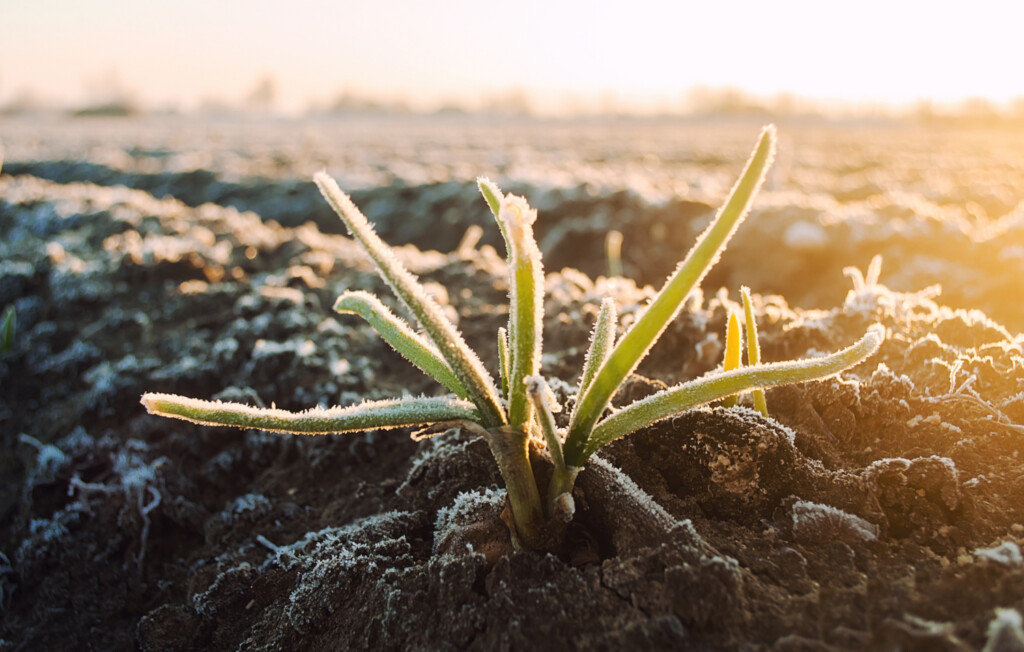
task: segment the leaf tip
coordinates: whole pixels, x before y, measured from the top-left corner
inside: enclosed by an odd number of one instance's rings
[[[863,339],[864,342],[870,347],[870,351],[869,355],[877,351],[885,339],[886,331],[884,326],[880,323],[875,323],[869,327]]]
[[[164,414],[164,412],[160,406],[163,401],[167,399],[169,395],[164,394],[147,392],[141,396],[140,402],[146,409],[149,414],[158,415]]]

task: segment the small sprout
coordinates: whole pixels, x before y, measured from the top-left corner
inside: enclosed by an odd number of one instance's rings
[[[607,233],[605,244],[608,267],[608,276],[612,278],[623,276],[623,270],[621,254],[623,235],[619,230],[612,230]]]
[[[542,549],[559,546],[575,509],[572,492],[578,474],[593,453],[611,441],[686,410],[752,390],[830,377],[859,363],[879,349],[884,331],[874,326],[857,343],[837,353],[808,360],[761,364],[749,294],[744,287],[749,366],[740,368],[740,332],[736,313],[730,316],[729,360],[723,370],[657,393],[606,415],[607,407],[627,376],[634,371],[717,259],[745,216],[775,154],[775,128],[766,126],[749,161],[722,208],[643,313],[617,340],[617,310],[610,297],[603,300],[580,378],[579,389],[567,430],[559,429],[552,413],[557,409],[548,383],[540,376],[544,278],[541,256],[532,231],[537,214],[523,198],[503,194],[490,180],[479,178],[478,187],[501,231],[507,250],[511,306],[508,326],[497,331],[499,382],[497,386],[459,332],[380,238],[348,196],[323,172],[314,177],[319,189],[376,266],[379,273],[427,336],[421,336],[368,292],[346,292],[337,300],[336,310],[360,315],[394,348],[455,395],[370,401],[348,407],[316,408],[299,413],[148,393],[141,398],[150,413],[206,425],[223,425],[297,434],[326,434],[378,429],[458,426],[485,439],[506,484],[507,508],[503,514],[513,546]],[[531,441],[545,441],[552,467],[543,501],[529,452]],[[609,235],[609,262],[620,257],[619,243]],[[479,237],[474,233],[464,239],[463,251]],[[595,469],[604,463],[595,458]]]
[[[881,254],[876,254],[871,260],[865,274],[859,268],[852,266],[844,267],[843,272],[853,283],[853,292],[858,295],[866,289],[877,285],[880,277],[881,269],[883,260]]]
[[[16,326],[16,311],[14,305],[8,305],[4,312],[0,326],[0,355],[4,355],[13,350]]]
[[[723,366],[723,371],[728,372],[740,368],[741,363],[742,334],[739,327],[738,318],[735,311],[730,310],[726,331],[726,343]],[[722,400],[721,405],[724,407],[734,407],[737,403],[737,395],[731,395]]]

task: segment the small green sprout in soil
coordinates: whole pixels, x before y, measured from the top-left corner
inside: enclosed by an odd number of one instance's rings
[[[6,306],[6,308],[0,321],[0,355],[4,355],[11,351],[14,345],[16,324],[16,311],[13,305]]]
[[[872,327],[858,342],[838,352],[814,359],[761,364],[748,290],[743,291],[749,366],[739,364],[740,335],[737,315],[730,316],[730,357],[723,369],[657,393],[619,409],[608,410],[612,396],[636,368],[716,260],[747,213],[774,156],[776,137],[774,126],[763,129],[757,145],[724,205],[642,314],[621,336],[616,332],[617,310],[611,298],[602,302],[567,427],[559,428],[553,415],[550,390],[540,373],[544,278],[541,255],[532,231],[537,214],[522,197],[503,194],[489,179],[478,179],[478,186],[499,227],[507,248],[510,291],[509,326],[498,330],[499,378],[497,384],[443,311],[375,233],[367,220],[331,177],[319,172],[314,179],[322,194],[375,265],[379,273],[425,333],[423,337],[370,293],[345,291],[338,299],[334,309],[361,316],[397,351],[452,392],[448,396],[369,401],[347,407],[315,408],[299,413],[148,392],[141,401],[151,413],[207,425],[224,425],[296,434],[326,434],[390,428],[422,427],[437,424],[464,428],[485,438],[506,484],[510,535],[515,546],[545,550],[559,546],[574,512],[572,493],[577,475],[595,452],[614,440],[689,409],[749,391],[830,377],[861,362],[876,351],[884,338],[879,326]],[[544,448],[550,461],[551,472],[533,467],[530,454],[531,441]],[[762,391],[756,407],[766,415]]]

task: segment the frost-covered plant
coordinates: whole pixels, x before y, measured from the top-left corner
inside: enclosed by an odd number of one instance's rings
[[[511,306],[508,327],[498,332],[499,380],[497,384],[448,318],[411,273],[407,271],[336,182],[324,173],[316,174],[315,183],[425,334],[421,335],[368,292],[346,292],[337,299],[335,310],[362,316],[396,350],[451,391],[454,395],[369,401],[347,407],[315,408],[298,413],[147,392],[141,401],[151,413],[209,425],[224,425],[298,434],[318,434],[448,424],[478,433],[487,441],[506,484],[512,542],[529,549],[556,546],[574,510],[572,491],[578,473],[595,451],[618,438],[689,409],[746,391],[828,377],[861,362],[878,348],[884,336],[875,326],[855,344],[834,354],[808,360],[761,364],[753,354],[749,366],[715,372],[657,393],[609,413],[610,399],[643,359],[720,254],[746,214],[775,154],[775,128],[765,128],[742,174],[722,208],[641,315],[619,338],[617,334],[617,310],[610,297],[602,302],[567,427],[559,428],[552,413],[550,391],[540,373],[544,274],[533,230],[536,213],[522,197],[503,194],[489,179],[478,179],[478,186],[497,222],[507,247]],[[534,470],[530,454],[531,440],[548,453],[551,475]],[[754,323],[748,307],[747,328]],[[539,488],[547,485],[544,499]]]

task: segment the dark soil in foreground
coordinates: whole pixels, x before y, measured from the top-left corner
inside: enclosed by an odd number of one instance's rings
[[[894,292],[881,283],[861,285],[833,310],[799,311],[777,295],[755,295],[765,360],[797,358],[845,347],[879,321],[889,333],[878,355],[839,378],[768,392],[770,420],[742,407],[694,410],[612,444],[581,474],[569,547],[562,556],[524,552],[504,554],[501,528],[465,533],[467,515],[501,508],[501,480],[484,443],[454,429],[417,443],[400,431],[302,438],[197,426],[147,416],[137,401],[145,390],[297,408],[438,391],[360,321],[330,312],[334,297],[346,287],[388,294],[353,242],[310,225],[287,227],[214,203],[196,207],[127,188],[47,181],[27,173],[0,177],[0,238],[4,243],[0,304],[18,306],[15,348],[0,360],[2,442],[0,508],[0,649],[476,649],[1023,650],[1024,572],[1024,341],[978,311],[952,310],[930,291]],[[451,313],[490,369],[496,368],[495,331],[507,321],[505,264],[487,244],[441,253],[403,246],[399,255]],[[602,297],[614,296],[626,325],[653,292],[626,279],[595,279],[572,269],[548,269],[544,372],[568,401]],[[713,369],[721,360],[721,337],[731,292],[692,299],[614,403],[619,405]],[[758,252],[754,269],[791,269],[785,247],[769,246]],[[743,257],[722,260],[757,293],[756,277],[743,276]],[[841,268],[823,270],[822,284],[837,284]],[[562,242],[560,264],[571,264],[572,248]]]

